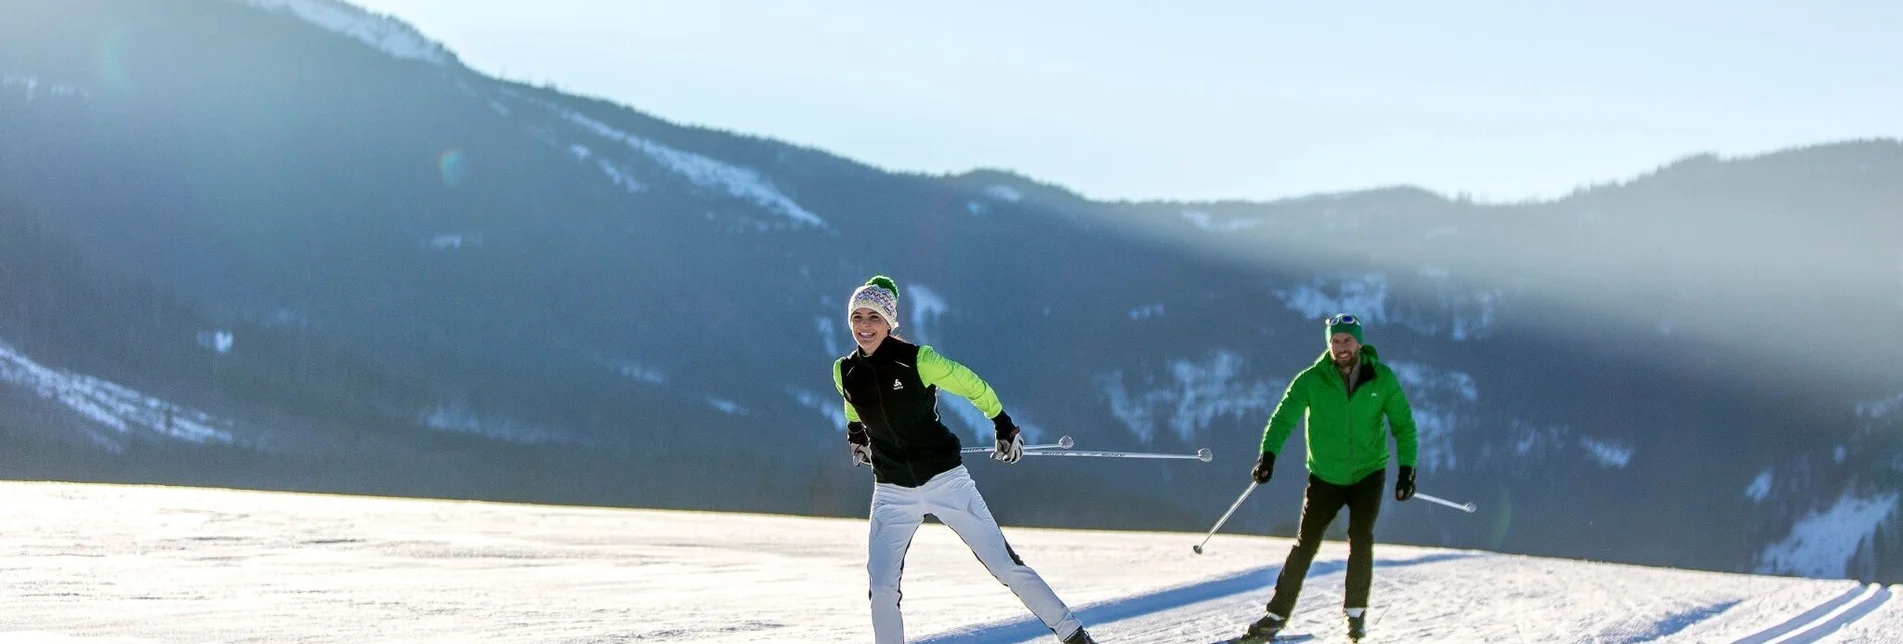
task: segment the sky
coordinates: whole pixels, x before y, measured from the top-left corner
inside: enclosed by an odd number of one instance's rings
[[[365,8],[406,20],[481,72],[608,99],[678,123],[712,127],[815,147],[889,170],[937,174],[1003,168],[1099,199],[1268,199],[1405,184],[1492,201],[1556,197],[1583,185],[1626,179],[1692,154],[1748,155],[1845,139],[1903,136],[1903,13],[1903,2],[1606,1],[1587,3],[1451,2],[1286,3],[1198,0],[1164,3],[1129,0],[970,0],[958,3],[735,0],[351,0]]]

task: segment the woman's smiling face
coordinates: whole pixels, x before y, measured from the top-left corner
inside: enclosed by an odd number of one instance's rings
[[[889,334],[890,328],[885,319],[869,308],[860,308],[850,314],[849,321],[855,343],[861,348],[862,352],[868,355],[872,354]]]

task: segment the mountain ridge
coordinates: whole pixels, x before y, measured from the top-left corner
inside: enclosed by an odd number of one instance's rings
[[[1213,520],[1231,497],[1281,385],[1319,352],[1318,317],[1347,309],[1369,317],[1371,340],[1404,369],[1426,426],[1422,489],[1499,509],[1484,521],[1454,521],[1412,504],[1392,506],[1399,540],[1742,570],[1775,565],[1803,521],[1903,490],[1892,454],[1903,415],[1873,411],[1903,388],[1891,356],[1901,306],[1891,213],[1903,173],[1895,141],[1815,146],[1750,162],[1696,161],[1554,203],[1487,206],[1404,187],[1258,204],[1094,203],[1053,184],[977,171],[944,177],[889,173],[840,156],[653,118],[626,107],[380,53],[360,40],[230,0],[184,3],[169,11],[102,0],[51,17],[23,0],[0,0],[20,22],[0,26],[0,73],[24,79],[0,90],[1,220],[57,232],[66,242],[18,235],[14,257],[46,257],[0,280],[0,336],[46,369],[91,373],[233,423],[233,448],[119,437],[25,384],[0,381],[0,437],[20,455],[0,474],[203,481],[380,492],[839,515],[862,511],[863,473],[841,459],[837,396],[826,389],[825,366],[847,346],[841,310],[846,289],[879,272],[900,278],[906,328],[984,374],[1031,433],[1104,449],[1215,450],[1215,465],[1068,462],[972,470],[989,488],[1066,490],[1078,503],[994,498],[1002,521],[1147,530]],[[1823,558],[1893,580],[1898,512],[1853,529],[1865,539]],[[1815,301],[1860,324],[1855,372],[1816,354]],[[987,424],[949,397],[940,411],[965,441],[983,441]],[[1293,515],[1264,509],[1238,513],[1236,530],[1286,533]],[[1292,490],[1265,492],[1264,508],[1288,507]]]

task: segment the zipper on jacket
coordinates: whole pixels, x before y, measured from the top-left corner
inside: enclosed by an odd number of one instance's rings
[[[913,482],[913,486],[923,485],[923,481],[918,481],[914,459],[910,457],[910,452],[901,436],[901,431],[886,407],[882,386],[884,375],[872,361],[871,356],[865,356],[865,361],[875,376],[872,388],[878,401],[882,416],[894,440],[898,444],[900,451],[909,457],[902,459],[896,459],[903,461],[909,475],[908,480]]]
[[[1345,399],[1343,419],[1343,434],[1348,447],[1348,460],[1351,465],[1359,466],[1356,462],[1355,453],[1352,401],[1354,386],[1347,380],[1352,376],[1340,375],[1339,367],[1334,367],[1340,381],[1342,382]],[[1358,372],[1358,368],[1351,369],[1351,374]]]

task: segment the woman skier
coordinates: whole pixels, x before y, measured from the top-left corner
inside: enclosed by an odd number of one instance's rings
[[[939,419],[935,397],[939,388],[967,399],[995,423],[993,460],[1015,464],[1023,454],[1020,430],[1003,410],[995,391],[972,371],[924,346],[912,344],[897,335],[899,290],[891,279],[881,274],[853,291],[846,309],[856,349],[833,363],[833,382],[844,399],[849,445],[855,465],[871,465],[875,480],[869,516],[868,568],[874,637],[876,644],[903,644],[900,581],[905,554],[925,515],[932,515],[956,532],[993,576],[1009,588],[1065,644],[1096,644],[1070,609],[1010,547],[962,462],[960,441]]]

